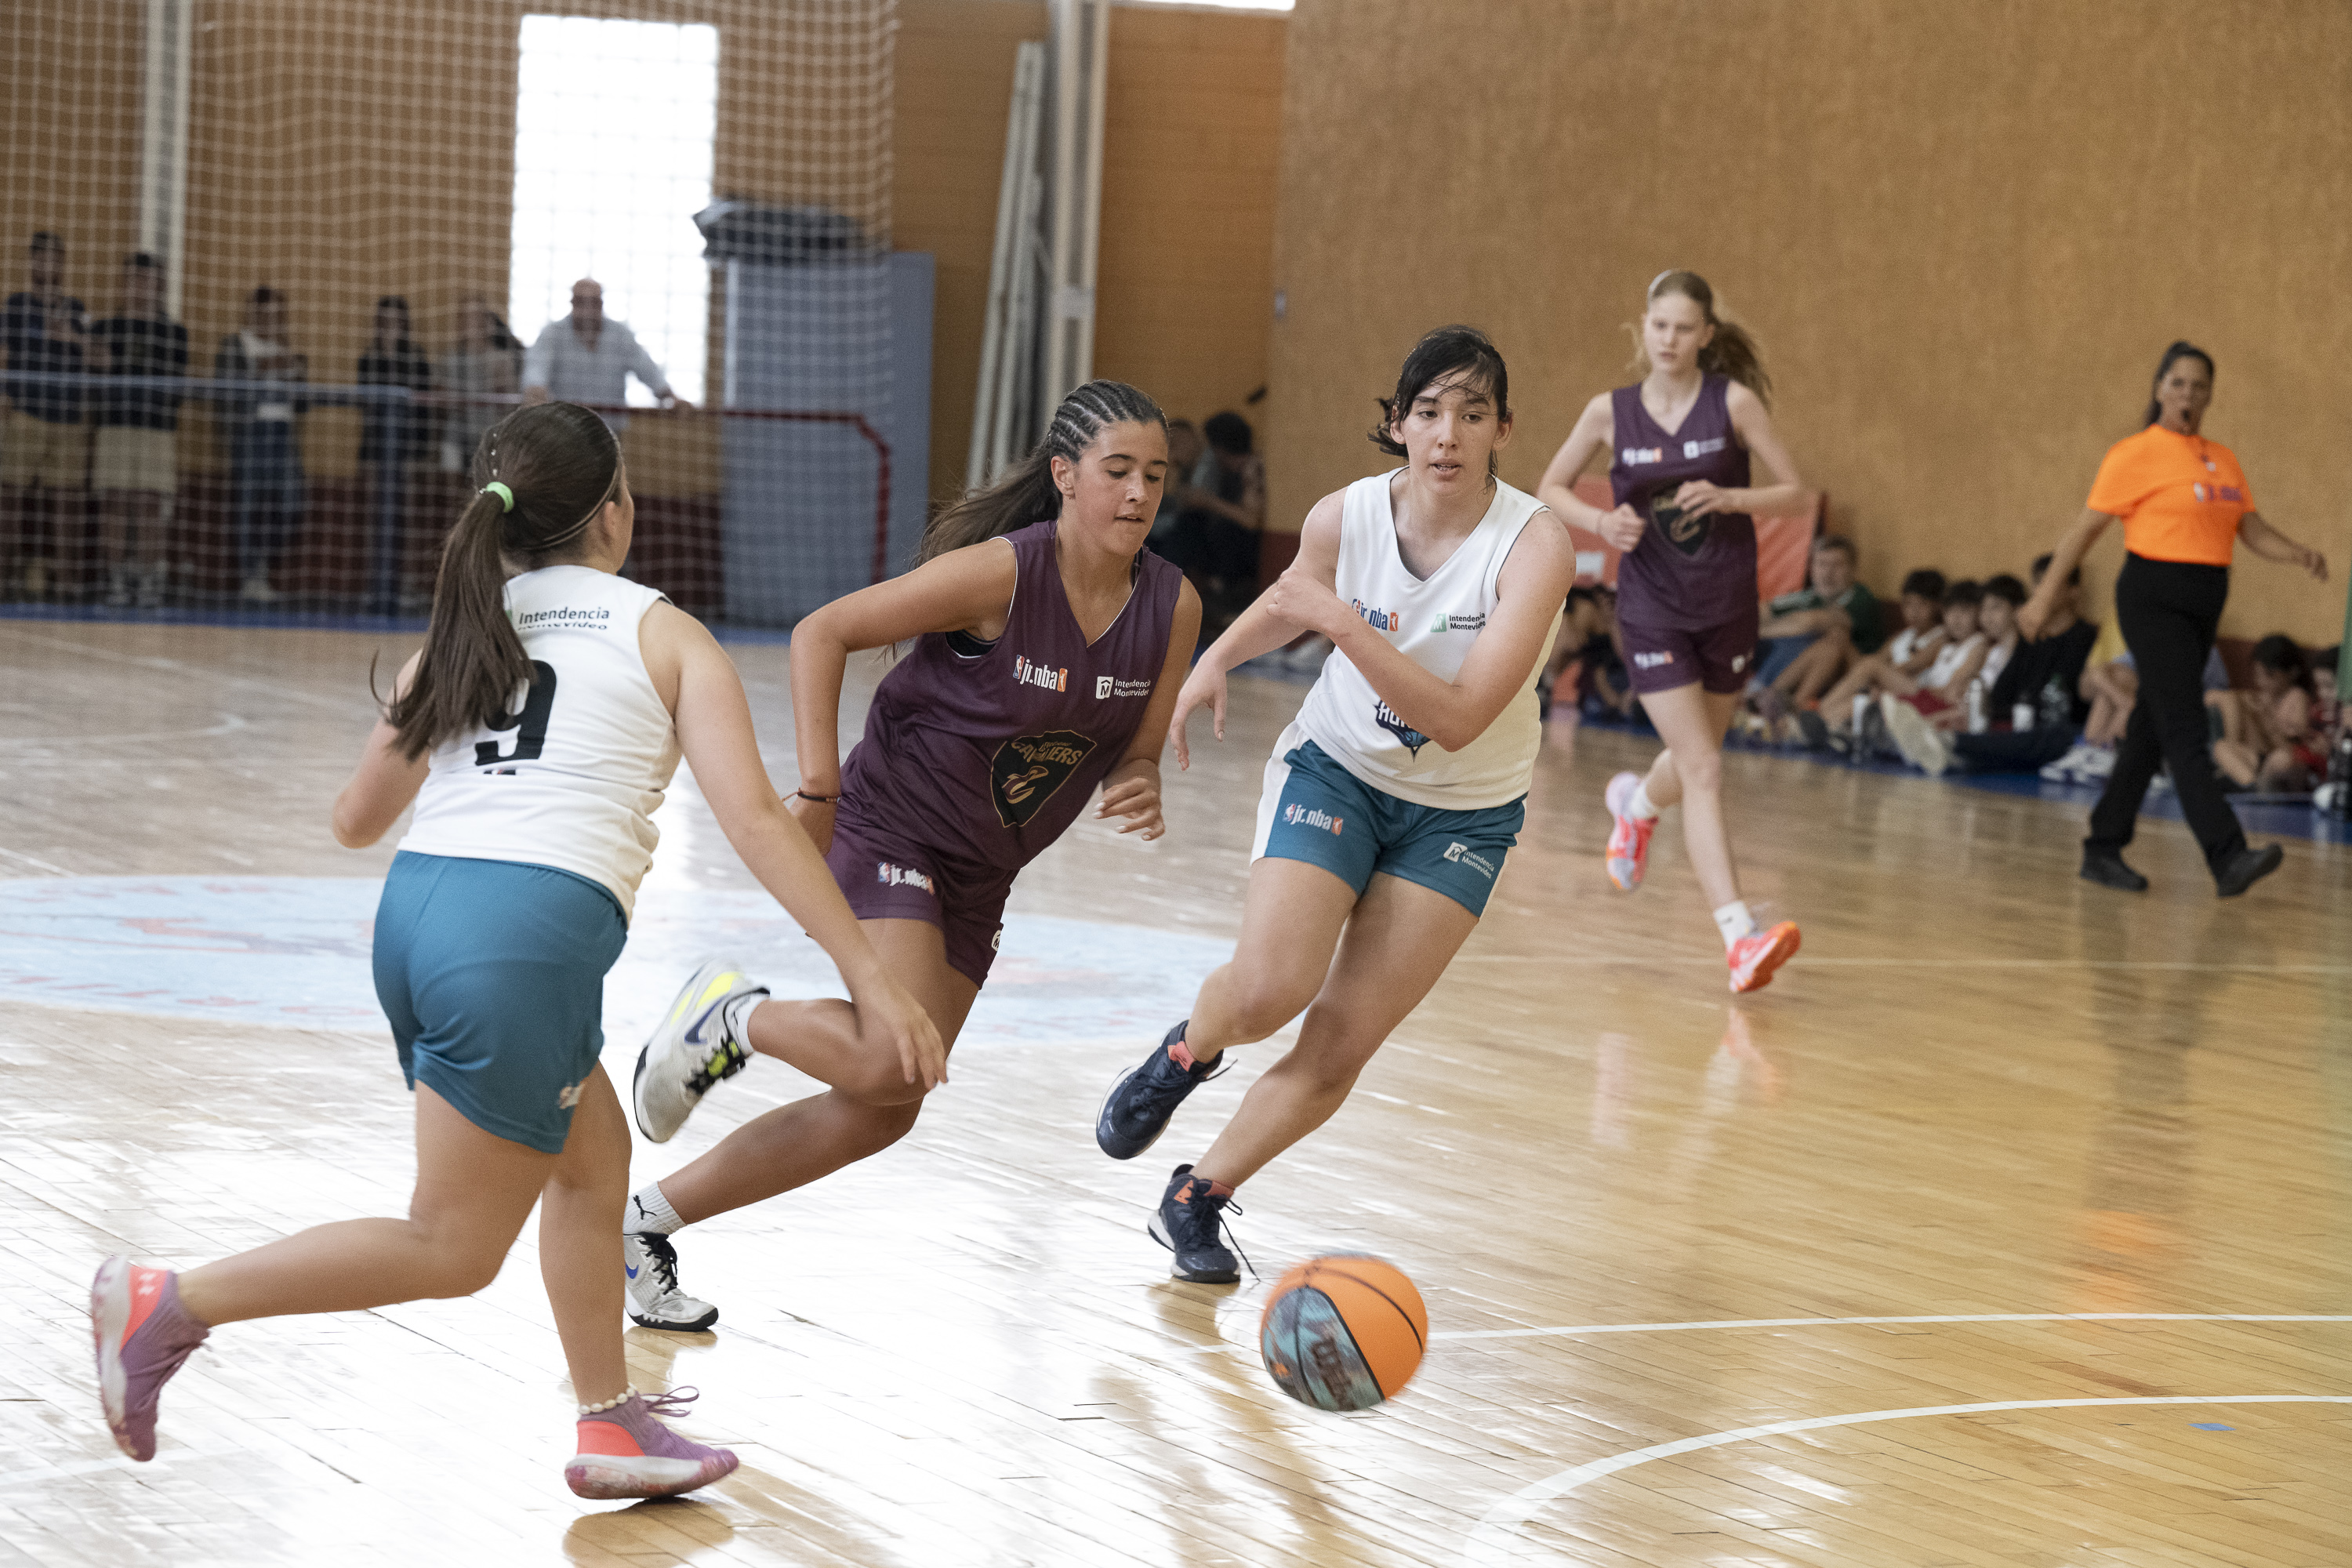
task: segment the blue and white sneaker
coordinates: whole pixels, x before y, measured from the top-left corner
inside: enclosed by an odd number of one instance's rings
[[[710,1088],[744,1068],[751,1057],[748,1041],[739,1038],[728,1023],[739,997],[769,995],[767,989],[751,982],[730,960],[706,960],[684,986],[641,1053],[635,1074],[633,1097],[636,1123],[648,1142],[668,1142]]]
[[[679,1332],[699,1332],[709,1329],[719,1318],[717,1307],[687,1295],[678,1288],[678,1260],[671,1237],[658,1232],[624,1232],[624,1254],[629,1316],[641,1327]]]

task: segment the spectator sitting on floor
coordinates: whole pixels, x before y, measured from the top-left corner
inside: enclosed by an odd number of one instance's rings
[[[1756,710],[1769,726],[1792,708],[1814,701],[1859,656],[1875,652],[1884,643],[1881,605],[1856,576],[1857,552],[1852,542],[1839,535],[1824,535],[1815,542],[1809,559],[1809,587],[1773,599],[1764,608],[1758,633],[1757,667],[1749,685]]]
[[[1794,715],[1809,749],[1846,749],[1858,698],[1872,698],[1889,690],[1907,695],[1935,665],[1950,640],[1944,621],[1948,592],[1969,589],[1973,632],[1973,605],[1982,597],[1979,584],[1948,585],[1940,572],[1923,568],[1906,576],[1899,601],[1905,626],[1877,652],[1861,658],[1821,699],[1816,708],[1800,708]]]
[[[1970,719],[1969,688],[1978,685],[1987,693],[1986,710],[1990,719],[1990,694],[2015,654],[2021,641],[2016,626],[2016,612],[2028,597],[2025,585],[2011,574],[2000,574],[1983,584],[1977,615],[1980,647],[1950,684],[1957,695],[1948,705],[1928,705],[1911,700],[1940,729],[1952,732],[1967,729]]]
[[[2268,794],[2308,792],[2326,773],[2326,743],[2315,721],[2317,695],[2308,658],[2293,639],[2280,633],[2263,637],[2252,649],[2252,689],[2208,692],[2208,707],[2221,731],[2211,746],[2217,770],[2238,789],[2258,789]]]
[[[2078,694],[2088,708],[2081,739],[2068,753],[2042,769],[2042,776],[2055,782],[2095,783],[2104,781],[2113,770],[2116,753],[2137,697],[2138,675],[2116,620],[2104,625],[2081,679]],[[2206,691],[2225,690],[2231,682],[2218,649],[2210,652],[2202,679]]]
[[[2312,672],[2315,695],[2314,721],[2323,734],[2332,734],[2338,727],[2342,712],[2336,679],[2341,655],[2341,645],[2333,645],[2312,655]]]
[[[1616,624],[1614,590],[1605,585],[1572,587],[1567,596],[1563,617],[1551,658],[1538,683],[1539,711],[1548,720],[1553,706],[1559,679],[1568,677],[1571,702],[1583,718],[1630,717],[1636,700],[1627,675],[1621,636]]]
[[[2076,615],[2080,574],[2076,570],[2055,596],[2041,639],[2026,643],[2016,637],[2015,611],[2027,595],[2015,577],[2005,574],[1988,580],[1979,618],[1993,641],[1979,679],[1992,671],[1986,707],[1990,724],[1985,731],[1953,733],[1903,702],[1882,703],[1892,737],[1904,758],[1934,776],[1946,772],[2034,772],[2072,750],[2088,709],[2079,695],[2081,677],[2099,628]],[[2032,709],[2026,727],[2001,726],[2021,703]],[[2032,565],[2037,588],[2053,558],[2046,552]],[[1965,713],[1938,715],[1958,724]]]

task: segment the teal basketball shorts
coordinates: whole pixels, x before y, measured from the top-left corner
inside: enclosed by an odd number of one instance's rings
[[[394,858],[379,905],[373,946],[374,981],[407,1082],[426,1084],[474,1124],[493,1134],[548,1153],[562,1152],[581,1088],[602,1054],[603,979],[624,949],[627,925],[616,899],[604,887],[573,873],[535,865],[401,852]]]
[[[1339,875],[1360,897],[1374,874],[1387,874],[1438,891],[1481,917],[1525,817],[1524,797],[1495,807],[1455,811],[1420,805],[1386,794],[1355,777],[1310,740],[1269,761],[1252,859],[1269,857],[1304,861]]]

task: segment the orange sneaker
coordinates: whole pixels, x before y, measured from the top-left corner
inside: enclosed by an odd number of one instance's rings
[[[1612,883],[1621,890],[1631,892],[1640,887],[1645,875],[1648,846],[1658,817],[1638,818],[1626,814],[1626,805],[1642,781],[1640,775],[1625,771],[1612,777],[1605,790],[1604,801],[1614,820],[1606,852],[1606,868]]]
[[[1801,933],[1793,921],[1784,921],[1738,941],[1728,952],[1729,988],[1735,994],[1757,991],[1769,984],[1778,968],[1796,954],[1801,945]]]

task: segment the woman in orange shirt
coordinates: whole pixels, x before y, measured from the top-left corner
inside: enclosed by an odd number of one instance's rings
[[[2221,897],[2235,896],[2277,868],[2284,856],[2278,845],[2252,849],[2223,793],[2209,751],[2201,679],[2227,594],[2229,568],[2237,540],[2265,559],[2294,564],[2325,581],[2325,556],[2281,533],[2255,510],[2242,472],[2231,450],[2199,435],[2215,376],[2211,358],[2194,345],[2176,341],[2160,361],[2142,432],[2111,447],[2099,469],[2084,510],[2061,541],[2039,590],[2017,618],[2029,639],[2039,634],[2055,592],[2109,524],[2123,521],[2127,554],[2115,590],[2116,616],[2139,673],[2139,691],[2104,793],[2093,813],[2081,870],[2083,879],[2124,890],[2145,890],[2148,881],[2121,859],[2158,761],[2168,764],[2184,816],[2205,854]]]

